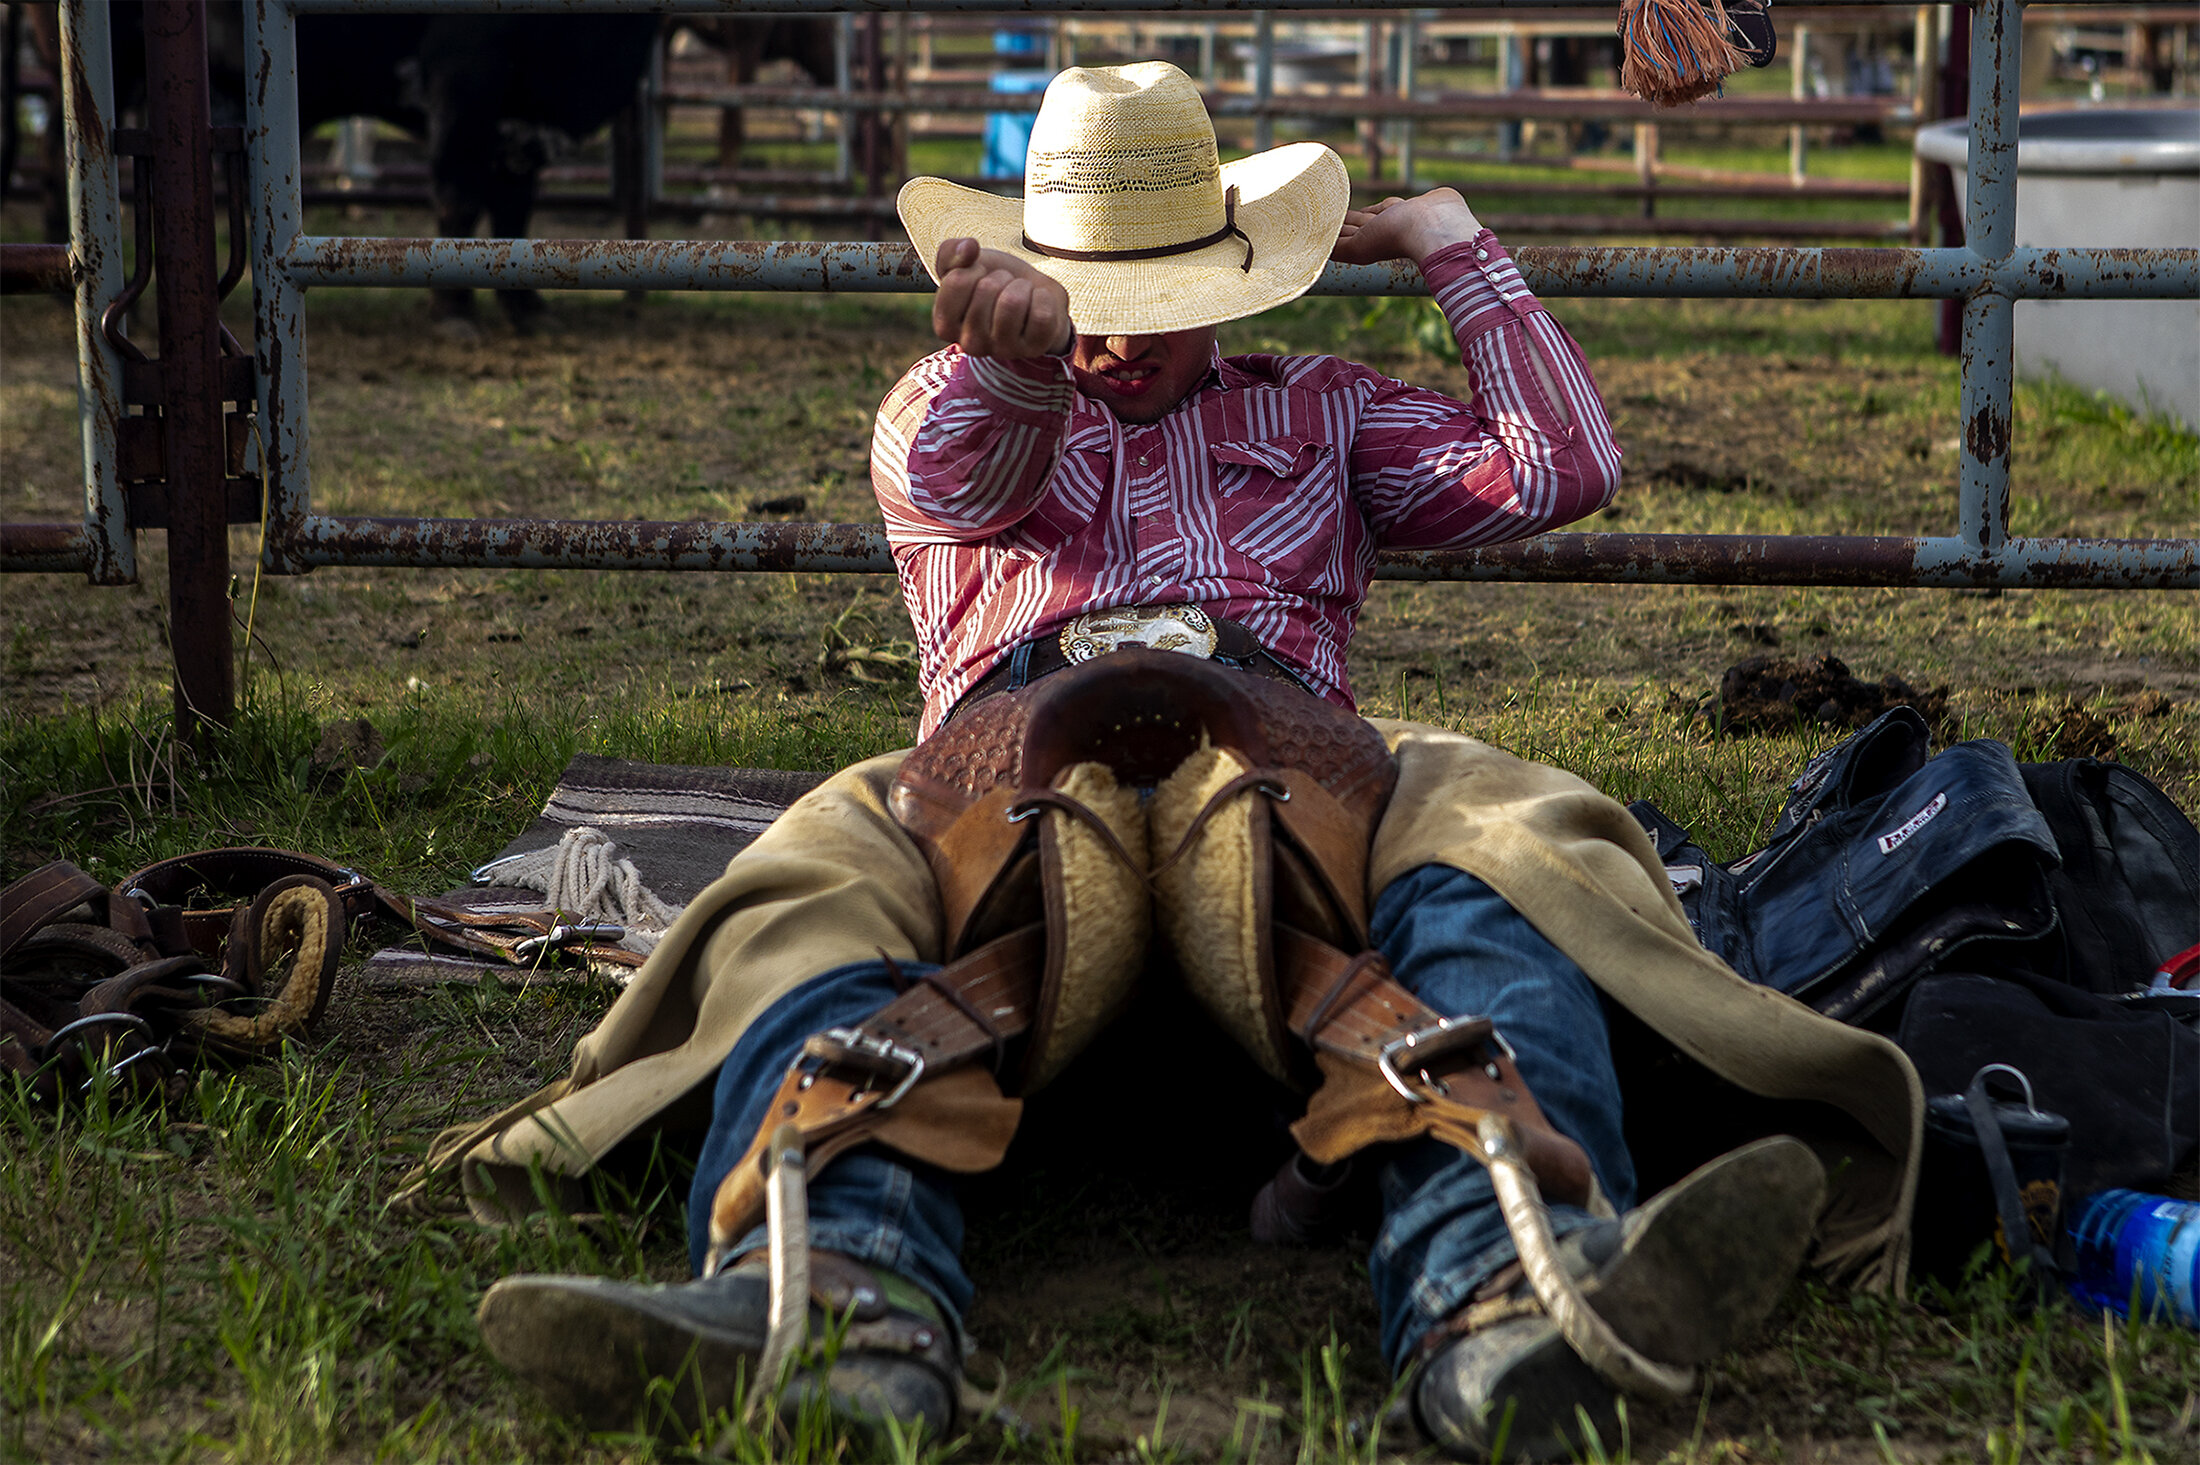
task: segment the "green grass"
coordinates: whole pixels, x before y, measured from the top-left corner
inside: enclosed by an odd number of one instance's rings
[[[11,1134],[11,1161],[0,1176],[0,1451],[12,1458],[315,1460],[681,1459],[692,1445],[641,1432],[584,1438],[548,1414],[479,1354],[470,1319],[481,1288],[499,1275],[534,1270],[664,1279],[682,1269],[679,1162],[659,1153],[617,1181],[598,1174],[586,1218],[551,1206],[526,1226],[499,1230],[390,1203],[420,1143],[442,1119],[442,1096],[475,1101],[499,1058],[491,1028],[541,1038],[578,1032],[602,999],[566,986],[491,986],[412,995],[410,1017],[440,1040],[367,1067],[326,1049],[235,1072],[205,1072],[177,1102],[125,1105],[101,1082],[65,1117],[28,1103],[16,1083],[0,1084],[0,1120]],[[2189,1447],[2200,1337],[2171,1325],[2091,1321],[2063,1308],[2020,1314],[2007,1278],[1992,1272],[1905,1301],[1800,1288],[1763,1343],[1716,1365],[1700,1402],[1630,1416],[1630,1435],[1673,1441],[1638,1454],[1627,1440],[1602,1441],[1605,1460],[1755,1460],[1799,1436],[1876,1439],[1892,1459],[2176,1461]],[[1078,1401],[1097,1375],[1070,1362],[1148,1327],[1138,1309],[1087,1319],[1079,1337],[1018,1369],[977,1371],[1002,1404],[955,1441],[910,1441],[898,1459],[1374,1461],[1402,1448],[1382,1396],[1336,1333],[1303,1348],[1281,1376],[1229,1404],[1226,1431],[1178,1436],[1185,1400],[1170,1381],[1205,1343],[1244,1324],[1246,1312],[1194,1295],[1179,1299],[1163,1331],[1144,1333],[1158,1404],[1128,1427],[1095,1429]],[[717,1450],[739,1460],[846,1460],[858,1443],[814,1415],[785,1433],[715,1423]],[[1735,1393],[1780,1399],[1775,1424],[1735,1431]]]
[[[798,768],[830,768],[905,742],[899,709],[851,694],[821,712],[793,719],[772,708],[739,704],[612,706],[575,719],[542,702],[515,701],[486,715],[469,700],[423,691],[373,711],[383,751],[368,769],[338,757],[317,761],[329,704],[265,678],[272,690],[252,689],[232,731],[195,752],[174,743],[166,704],[154,699],[0,724],[0,822],[16,852],[27,843],[65,850],[91,873],[110,882],[156,859],[224,843],[252,843],[307,850],[369,871],[401,889],[442,888],[497,849],[533,814],[575,753],[594,752],[671,763]]]
[[[557,1077],[610,994],[584,982],[383,990],[347,975],[317,1047],[202,1079],[167,1107],[123,1108],[96,1090],[82,1113],[0,1112],[0,1454],[28,1459],[685,1459],[689,1444],[577,1437],[479,1352],[470,1312],[495,1276],[532,1267],[673,1278],[685,1269],[679,1144],[605,1177],[588,1210],[506,1233],[390,1208],[397,1184],[441,1126],[489,1112]],[[109,880],[162,855],[233,841],[297,847],[348,861],[407,891],[445,889],[524,824],[574,753],[820,770],[908,741],[915,712],[906,616],[889,582],[857,576],[345,571],[252,581],[250,531],[238,532],[238,616],[256,631],[238,725],[195,755],[168,740],[161,539],[145,538],[145,584],[122,590],[18,576],[0,588],[0,880],[62,856]],[[2089,718],[2189,809],[2200,808],[2200,615],[2188,593],[1397,583],[1377,586],[1350,655],[1363,707],[1458,728],[1666,808],[1723,857],[1753,848],[1795,770],[1839,730],[1718,738],[1693,713],[1728,664],[1767,647],[1950,689],[1948,738],[1996,736],[2027,759],[2064,756]],[[455,344],[430,335],[415,294],[332,290],[311,297],[315,491],[321,506],[357,512],[752,518],[751,501],[803,494],[805,519],[876,520],[864,466],[869,413],[895,372],[929,346],[921,298],[559,297],[545,336]],[[951,1451],[953,1459],[1367,1459],[1396,1448],[1360,1257],[1343,1249],[1281,1259],[1243,1242],[1242,1194],[1205,1176],[1128,1179],[1081,1164],[1018,1163],[972,1212],[979,1379],[1031,1432],[991,1419]],[[1946,534],[1954,524],[1956,368],[1933,353],[1927,302],[1554,301],[1611,402],[1628,455],[1620,501],[1588,528]],[[1946,1299],[1799,1291],[1764,1341],[1715,1365],[1704,1406],[1635,1410],[1605,1459],[1762,1462],[1835,1446],[1842,1461],[2190,1459],[2200,1366],[2192,1333],[2014,1313],[1990,1277]],[[2200,446],[2190,434],[2055,383],[2025,383],[2017,396],[2016,519],[2019,532],[2180,535],[2200,527]],[[74,415],[67,322],[41,300],[0,311],[0,488],[11,520],[73,513]],[[1228,330],[1225,349],[1337,350],[1440,388],[1465,385],[1422,304],[1311,300]],[[734,1434],[723,1444],[737,1458],[846,1458],[842,1439]],[[370,720],[385,750],[367,769],[314,756],[331,724]]]

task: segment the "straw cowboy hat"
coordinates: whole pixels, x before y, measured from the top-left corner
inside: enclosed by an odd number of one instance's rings
[[[965,237],[1025,260],[1066,287],[1075,328],[1089,335],[1178,331],[1248,316],[1300,296],[1318,276],[1339,233],[1348,200],[1347,168],[1335,152],[1319,143],[1295,143],[1225,164],[1219,162],[1213,125],[1191,79],[1168,62],[1142,62],[1124,67],[1064,69],[1049,85],[1031,135],[1024,199],[1006,198],[930,177],[912,179],[899,193],[898,210],[921,259],[929,269],[944,238]]]

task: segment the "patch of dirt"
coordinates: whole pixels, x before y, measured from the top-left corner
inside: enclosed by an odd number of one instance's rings
[[[2071,699],[2062,708],[2049,733],[2049,747],[2054,758],[2110,758],[2115,754],[2120,742],[2110,726],[2076,699]]]
[[[380,762],[386,751],[385,740],[372,721],[362,718],[342,719],[326,724],[317,745],[310,756],[312,765],[322,777],[340,779],[351,770],[370,770]]]
[[[1820,653],[1802,660],[1756,655],[1734,665],[1722,675],[1718,689],[1694,709],[1693,719],[1714,735],[1735,735],[1789,730],[1804,722],[1856,730],[1895,706],[1912,706],[1937,728],[1947,721],[1948,689],[1944,686],[1923,691],[1894,673],[1870,683],[1853,676],[1844,662],[1829,653]]]

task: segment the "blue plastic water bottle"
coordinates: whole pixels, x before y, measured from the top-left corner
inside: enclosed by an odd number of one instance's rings
[[[2084,1304],[2128,1316],[2136,1278],[2140,1313],[2200,1329],[2200,1205],[2120,1188],[2097,1193],[2078,1202],[2069,1230],[2076,1257],[2070,1288]]]

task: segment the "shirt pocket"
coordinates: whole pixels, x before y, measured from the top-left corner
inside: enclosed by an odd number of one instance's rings
[[[1327,558],[1342,507],[1336,448],[1328,442],[1304,436],[1280,435],[1260,439],[1210,443],[1210,455],[1215,467],[1218,527],[1229,548],[1242,562],[1237,572],[1259,583],[1290,583]]]

